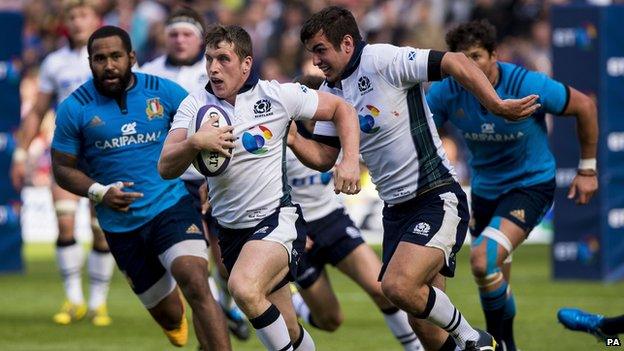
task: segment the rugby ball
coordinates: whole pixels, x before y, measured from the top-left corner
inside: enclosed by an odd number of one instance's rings
[[[200,151],[197,155],[193,162],[194,167],[203,175],[209,177],[216,176],[222,173],[227,167],[231,159],[216,152],[208,151]],[[212,116],[218,116],[218,121],[212,125],[216,127],[227,125],[231,125],[231,120],[227,114],[223,109],[216,105],[209,104],[200,108],[197,113],[191,121],[187,131],[187,138],[189,138],[199,130],[203,124],[207,122]],[[230,155],[232,154],[232,149],[229,149]]]

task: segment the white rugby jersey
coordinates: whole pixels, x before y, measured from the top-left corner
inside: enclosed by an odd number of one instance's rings
[[[454,171],[446,156],[440,140],[420,83],[439,78],[442,53],[428,50],[382,44],[367,45],[360,41],[342,77],[340,87],[334,86],[325,82],[319,90],[329,92],[343,98],[354,106],[357,111],[360,123],[361,137],[360,151],[382,200],[390,204],[397,204],[415,197],[418,190],[455,177]],[[333,122],[316,122],[314,134],[326,136],[337,136]]]
[[[169,62],[166,55],[161,56],[143,65],[140,70],[146,73],[166,78],[177,83],[190,93],[199,90],[203,90],[208,82],[208,78],[206,68],[206,59],[202,53],[201,59],[191,65],[174,65]],[[192,164],[184,173],[180,178],[184,180],[203,180],[204,176],[197,171]]]
[[[233,133],[236,140],[232,158],[226,170],[218,176],[207,178],[212,209],[212,214],[223,227],[238,229],[254,227],[263,219],[273,213],[282,204],[290,203],[289,188],[286,177],[286,138],[289,124],[292,119],[311,119],[316,112],[318,105],[318,95],[315,91],[295,83],[281,84],[275,81],[264,81],[252,76],[247,81],[237,96],[234,106],[210,93],[210,84],[206,90],[193,92],[180,105],[172,123],[171,130],[180,128],[187,129],[192,118],[200,108],[208,104],[217,105],[227,113],[234,127]]]
[[[306,167],[296,156],[290,148],[287,149],[287,172],[288,182],[291,187],[291,191],[292,201],[300,205],[302,210],[305,221],[313,221],[324,217],[339,208],[343,207],[338,197],[334,192],[333,179],[332,171],[323,173]]]
[[[39,82],[39,90],[44,93],[54,94],[58,105],[61,102],[71,93],[92,77],[88,59],[88,54],[86,46],[78,49],[72,49],[68,46],[64,46],[46,56],[40,67]]]

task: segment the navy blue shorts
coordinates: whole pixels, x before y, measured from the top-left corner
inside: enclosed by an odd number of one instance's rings
[[[201,200],[199,194],[199,190],[200,186],[204,183],[204,180],[184,180],[185,187],[193,199],[193,206],[200,214],[202,218],[206,223],[208,227],[208,235],[215,235],[212,234],[215,230],[216,221],[209,210],[205,215],[201,213],[202,208],[201,204]]]
[[[403,203],[392,205],[385,204],[383,211],[383,226],[384,230],[383,245],[382,270],[379,277],[380,281],[398,245],[402,241],[424,246],[440,248],[445,253],[445,264],[440,272],[444,276],[453,277],[456,263],[456,255],[465,240],[469,219],[468,205],[466,195],[457,182],[446,185],[442,185]]]
[[[481,197],[473,193],[471,196],[471,203],[472,217],[470,223],[470,232],[473,237],[479,236],[486,227],[490,225],[492,218],[497,217],[501,217],[509,220],[520,227],[528,234],[534,227],[538,225],[551,207],[553,203],[556,185],[555,178],[550,181],[527,187],[514,189],[492,200]]]
[[[176,204],[160,213],[147,223],[133,231],[119,233],[104,231],[110,250],[120,270],[124,273],[134,292],[138,295],[145,292],[160,280],[167,271],[158,257],[175,244],[188,240],[200,240],[205,243],[200,216],[193,208],[191,196],[186,195]]]
[[[243,247],[248,241],[255,240],[268,240],[280,243],[290,250],[289,273],[284,281],[274,288],[275,290],[286,284],[290,281],[294,281],[296,277],[297,268],[301,255],[304,251],[305,247],[306,233],[305,222],[299,205],[291,205],[278,208],[274,213],[265,218],[258,224],[252,228],[238,229],[232,229],[216,224],[216,233],[219,240],[219,245],[221,252],[222,260],[229,274],[230,273]]]
[[[306,222],[307,234],[314,242],[312,248],[303,254],[299,263],[297,280],[297,284],[303,289],[310,287],[321,275],[326,264],[336,265],[352,252],[360,245],[365,243],[361,236],[360,232],[346,212],[341,208],[320,219],[314,221]]]

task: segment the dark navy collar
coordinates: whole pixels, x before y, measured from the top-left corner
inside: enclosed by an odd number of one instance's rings
[[[243,85],[239,90],[237,93],[237,95],[248,91],[254,88],[257,84],[259,80],[259,75],[254,65],[251,69],[250,74],[247,79]],[[205,85],[205,90],[211,94],[216,96],[213,91],[211,86],[210,81]],[[221,98],[217,97],[217,98],[221,100]]]
[[[363,49],[367,43],[361,40],[355,44],[355,50],[352,55],[342,74],[341,73],[340,81],[344,80],[354,73],[359,66]],[[327,80],[327,86],[330,88],[334,88],[336,83],[332,83]]]
[[[171,59],[169,55],[167,55],[165,61],[165,65],[170,66],[176,67],[187,66],[192,66],[194,65],[203,59],[205,50],[203,49],[202,49],[194,60],[189,63],[185,64],[183,64],[176,62]]]

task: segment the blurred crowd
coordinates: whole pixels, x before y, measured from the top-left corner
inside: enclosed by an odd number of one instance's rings
[[[164,23],[168,14],[178,6],[190,6],[205,16],[207,23],[240,24],[250,33],[254,46],[254,60],[263,78],[287,81],[300,74],[313,73],[315,69],[299,38],[300,27],[309,15],[330,4],[336,4],[349,8],[355,15],[365,40],[370,43],[381,42],[442,50],[446,49],[444,37],[446,31],[461,22],[476,19],[487,19],[497,27],[499,40],[498,53],[499,59],[551,74],[549,10],[554,6],[575,3],[589,3],[604,4],[623,1],[595,0],[367,0],[310,0],[304,1],[268,0],[97,0],[104,24],[120,26],[129,32],[140,65],[164,53]],[[25,17],[24,36],[22,100],[23,111],[29,109],[36,94],[36,80],[38,66],[46,55],[63,45],[66,41],[60,10],[62,0],[8,0],[13,3],[18,3]],[[450,156],[465,159],[462,148],[447,140]],[[460,178],[467,180],[466,168],[459,161],[457,165]]]

